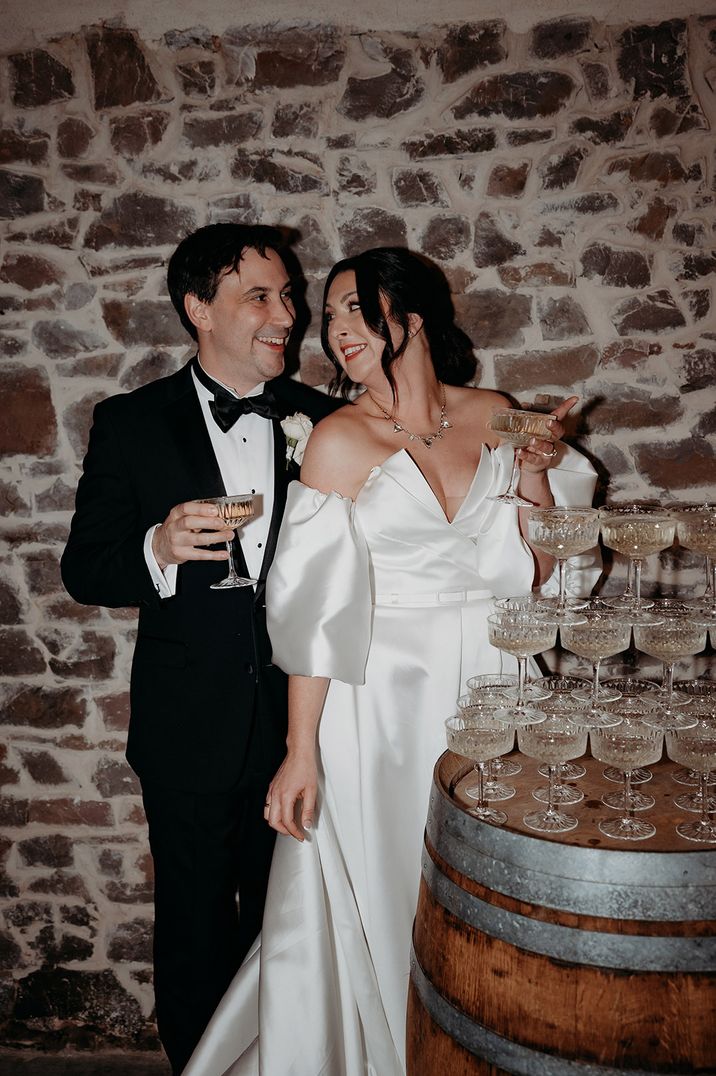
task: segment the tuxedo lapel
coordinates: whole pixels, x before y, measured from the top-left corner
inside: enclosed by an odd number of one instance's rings
[[[274,555],[281,522],[285,506],[288,482],[296,476],[287,470],[286,449],[286,441],[279,419],[272,420],[273,436],[274,478],[274,493],[272,514],[256,592],[257,599],[263,599],[266,577]]]

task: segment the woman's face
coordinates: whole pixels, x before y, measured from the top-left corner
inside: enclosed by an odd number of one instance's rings
[[[366,324],[359,304],[355,272],[350,270],[339,273],[334,279],[329,290],[324,309],[324,317],[327,323],[327,334],[329,345],[340,364],[353,382],[365,384],[369,381],[386,380],[381,364],[385,343],[382,337],[375,334]],[[389,318],[388,322],[394,348],[398,347],[403,339],[402,329]],[[383,310],[387,314],[387,304],[381,299]]]

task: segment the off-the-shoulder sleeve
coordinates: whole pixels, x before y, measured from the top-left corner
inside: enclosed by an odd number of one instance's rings
[[[546,473],[556,506],[587,507],[592,504],[597,478],[596,471],[588,459],[570,446],[560,442],[557,446],[559,454],[557,461]],[[589,550],[569,558],[566,564],[566,590],[569,595],[588,597],[601,574],[602,564],[600,548],[597,544]],[[552,596],[558,594],[559,586],[558,568],[555,564],[555,570],[539,590],[543,595]]]
[[[287,501],[274,559],[267,580],[267,622],[275,664],[289,674],[330,677],[352,684],[363,684],[371,633],[372,600],[368,551],[364,538],[354,518],[354,502],[335,493],[324,494],[295,480],[289,487]]]

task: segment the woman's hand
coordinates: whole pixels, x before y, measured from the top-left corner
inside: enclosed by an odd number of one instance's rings
[[[564,433],[564,426],[562,421],[578,400],[579,396],[571,396],[553,410],[547,419],[553,434],[553,441],[532,438],[529,445],[518,450],[521,470],[528,472],[536,473],[547,470],[552,464],[557,452],[554,442],[560,440]]]
[[[296,802],[302,800],[301,823],[303,830],[311,828],[315,806],[317,787],[317,768],[314,748],[298,752],[289,752],[271,782],[267,793],[264,816],[269,825],[279,833],[292,836],[302,842],[305,838],[305,834],[295,821]]]

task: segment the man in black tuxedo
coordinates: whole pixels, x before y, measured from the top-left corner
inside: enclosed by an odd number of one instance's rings
[[[267,785],[285,752],[287,678],[273,666],[265,622],[264,588],[284,507],[287,483],[299,473],[288,457],[280,419],[300,411],[316,422],[336,406],[334,401],[282,375],[285,348],[295,315],[280,233],[264,226],[215,223],[188,236],[170,258],[168,291],[184,325],[198,343],[198,355],[176,374],[97,404],[62,570],[65,587],[79,603],[114,607],[139,606],[139,624],[131,678],[131,715],[126,756],[140,778],[155,869],[155,992],[159,1033],[176,1075],[181,1072],[216,1006],[260,929],[274,835],[262,818]],[[199,499],[251,491],[258,511],[233,545],[238,573],[258,579],[257,585],[218,590],[209,587],[227,573],[225,540],[233,537],[212,506]]]

